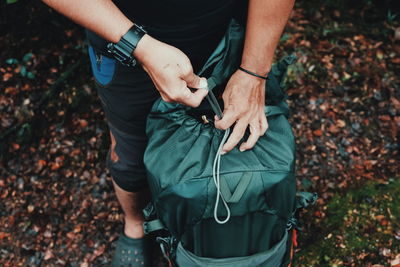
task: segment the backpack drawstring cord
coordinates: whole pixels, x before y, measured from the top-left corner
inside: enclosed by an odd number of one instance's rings
[[[215,204],[214,209],[214,218],[216,222],[220,224],[224,224],[229,221],[230,217],[230,210],[221,192],[220,187],[220,165],[222,148],[229,136],[230,131],[229,127],[224,133],[223,137],[219,145],[216,155],[214,159],[213,168],[213,178],[216,188],[217,191]],[[218,217],[218,210],[219,202],[220,198],[224,205],[227,212],[226,218],[224,220],[220,220]]]

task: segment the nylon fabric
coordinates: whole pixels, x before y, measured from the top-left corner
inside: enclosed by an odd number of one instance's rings
[[[289,234],[285,231],[283,238],[275,245],[270,249],[266,251],[249,256],[241,257],[236,257],[220,259],[209,258],[203,257],[199,257],[189,251],[185,250],[181,243],[178,246],[176,260],[179,266],[192,267],[199,267],[203,266],[212,267],[226,266],[233,267],[275,267],[279,266],[284,254],[286,250],[286,242]]]
[[[246,261],[255,264],[251,255],[273,250],[277,260],[273,265],[259,265],[263,266],[279,266],[286,251],[286,244],[282,249],[282,255],[272,249],[283,242],[281,237],[286,234],[287,223],[292,217],[295,207],[296,182],[294,177],[295,147],[294,137],[288,120],[289,112],[282,83],[288,65],[293,62],[294,57],[287,57],[272,67],[266,89],[266,106],[265,110],[269,125],[266,134],[260,138],[254,148],[241,153],[237,147],[224,156],[218,156],[220,146],[224,141],[225,132],[215,128],[212,120],[205,124],[196,114],[216,109],[210,105],[194,109],[178,104],[165,102],[160,99],[156,101],[148,117],[146,131],[149,139],[144,158],[152,200],[158,218],[174,238],[180,242],[183,248],[197,257],[212,258],[219,262],[226,258],[247,257]],[[240,55],[243,48],[243,28],[233,20],[225,36],[198,74],[208,77],[210,90],[216,92],[225,86],[227,81],[240,63]],[[227,206],[216,203],[216,199],[220,197],[219,188],[223,191],[221,200],[228,202]],[[222,221],[230,216],[229,221],[222,225],[217,223],[214,217],[218,217]],[[191,266],[184,263],[179,266]],[[212,105],[217,106],[214,99]],[[248,132],[242,141],[246,140]]]
[[[227,203],[235,203],[239,202],[251,180],[253,174],[249,172],[245,172],[238,180],[239,181],[231,181],[235,179],[232,179],[230,176],[229,179],[221,179],[221,191],[223,196]],[[228,181],[235,184],[233,194],[229,184],[228,186]]]

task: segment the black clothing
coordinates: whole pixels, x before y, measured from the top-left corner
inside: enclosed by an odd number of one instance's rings
[[[106,51],[106,41],[92,32],[86,31],[89,43],[89,55],[98,93],[102,103],[110,130],[116,142],[115,152],[118,156],[118,160],[112,161],[110,152],[107,158],[107,164],[114,181],[123,189],[130,192],[136,192],[147,186],[146,172],[143,162],[143,156],[147,143],[147,138],[145,133],[146,119],[155,100],[160,96],[149,76],[139,64],[134,67],[126,67],[115,60]],[[126,16],[134,22],[144,27],[152,37],[181,49],[190,58],[195,74],[215,49],[223,36],[232,17],[242,21],[246,13],[247,1],[231,0],[204,0],[200,1],[186,0],[147,0],[141,1],[113,0]]]
[[[208,40],[211,42],[218,42],[218,38],[224,33],[227,26],[234,13],[238,8],[235,4],[237,0],[204,0],[200,1],[186,0],[146,0],[142,1],[114,0],[113,2],[117,5],[124,14],[136,24],[143,25],[146,31],[153,37],[159,40],[179,48],[185,53],[201,51],[202,49],[198,43],[201,40]],[[90,45],[103,54],[110,56],[106,51],[106,47],[107,41],[102,38],[91,31],[87,30],[87,36]]]
[[[143,156],[147,143],[147,139],[145,131],[147,116],[155,100],[161,97],[147,73],[138,65],[134,67],[125,67],[114,59],[101,55],[91,47],[89,47],[89,53],[92,71],[95,79],[96,88],[105,112],[107,122],[116,142],[115,152],[118,156],[118,161],[111,161],[111,150],[107,157],[107,166],[115,182],[124,190],[130,192],[137,192],[147,186],[146,174],[143,162]],[[191,59],[194,71],[198,71],[215,48],[203,41],[203,51],[197,54],[187,54]]]

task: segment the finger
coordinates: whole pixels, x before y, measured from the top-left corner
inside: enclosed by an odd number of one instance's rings
[[[238,119],[238,115],[236,111],[235,113],[234,110],[230,107],[232,106],[229,106],[225,108],[222,119],[219,119],[215,121],[215,127],[222,130],[225,130],[232,126],[237,120]]]
[[[201,78],[192,72],[189,73],[189,74],[183,77],[183,79],[187,84],[188,87],[193,88],[205,89],[207,86],[207,81],[205,77]]]
[[[254,147],[260,136],[260,127],[258,119],[256,122],[255,120],[256,125],[250,124],[250,134],[246,142],[242,143],[239,149],[242,152],[246,150],[248,150]]]
[[[187,88],[183,89],[182,95],[177,97],[176,100],[177,101],[188,106],[194,107],[198,107],[201,103],[204,98],[208,93],[208,90],[204,89],[199,89],[193,92],[188,88],[186,87]]]
[[[248,123],[246,119],[241,119],[236,123],[231,135],[230,136],[226,143],[224,145],[222,149],[222,154],[224,154],[230,151],[237,145],[244,135],[247,127],[248,125]]]

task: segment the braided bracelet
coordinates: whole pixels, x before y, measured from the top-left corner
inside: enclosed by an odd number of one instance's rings
[[[268,79],[268,75],[266,76],[262,76],[250,71],[239,66],[239,68],[238,69],[246,73],[259,78],[267,80]]]

